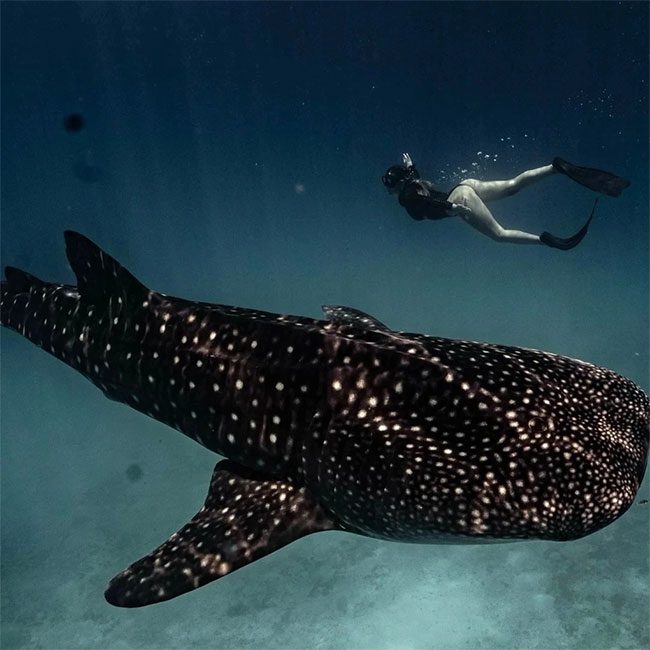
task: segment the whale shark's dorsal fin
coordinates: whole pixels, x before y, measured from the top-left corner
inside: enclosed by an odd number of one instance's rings
[[[72,269],[77,277],[77,286],[82,298],[93,304],[99,304],[115,296],[121,297],[126,301],[145,300],[149,290],[127,270],[123,266],[86,237],[76,232],[67,230],[64,234],[66,245],[66,253]]]
[[[192,590],[226,575],[308,534],[338,528],[306,490],[298,487],[285,480],[275,480],[225,459],[216,465],[204,507],[182,528],[154,551],[132,565],[112,579],[105,593],[107,601],[116,606],[137,607],[164,601]]]
[[[323,305],[322,308],[328,320],[336,324],[345,325],[352,325],[374,331],[392,332],[392,330],[375,318],[359,310],[350,307],[330,305]]]

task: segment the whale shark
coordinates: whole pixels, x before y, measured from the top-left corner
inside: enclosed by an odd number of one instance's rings
[[[528,540],[572,541],[595,532],[619,518],[632,504],[644,474],[649,450],[649,397],[631,381],[597,365],[537,350],[394,331],[367,313],[343,306],[325,306],[322,320],[176,298],[149,289],[117,261],[80,233],[65,231],[66,251],[77,285],[49,283],[14,267],[6,267],[0,298],[1,323],[77,370],[104,394],[166,424],[224,458],[216,462],[205,503],[193,518],[157,548],[109,581],[104,597],[114,606],[137,607],[168,600],[214,581],[304,536],[321,531],[337,530],[388,540],[425,543],[463,543]]]

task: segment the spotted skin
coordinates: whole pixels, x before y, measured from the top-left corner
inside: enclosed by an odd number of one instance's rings
[[[109,602],[121,606],[142,606],[175,597],[229,573],[305,535],[335,528],[384,539],[417,542],[475,542],[524,539],[571,540],[590,534],[616,520],[632,503],[644,474],[648,450],[649,401],[646,395],[630,381],[598,366],[540,351],[396,332],[361,311],[339,306],[323,307],[328,320],[314,320],[173,298],[150,290],[83,235],[66,232],[66,249],[78,286],[48,284],[18,269],[7,268],[0,299],[2,322],[80,372],[109,396],[165,423],[229,460],[217,463],[204,508],[164,544],[113,578],[105,595]]]
[[[307,490],[288,481],[271,481],[264,475],[226,460],[216,464],[208,496],[203,507],[191,521],[158,548],[115,577],[106,591],[106,599],[115,605],[132,606],[169,599],[208,583],[305,535],[336,527],[320,505],[308,495]]]

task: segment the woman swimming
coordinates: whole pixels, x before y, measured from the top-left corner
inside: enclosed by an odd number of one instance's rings
[[[399,202],[413,219],[419,220],[430,219],[435,220],[447,217],[458,216],[480,232],[497,241],[524,244],[541,244],[568,251],[578,245],[585,236],[593,216],[597,200],[586,223],[571,237],[563,239],[546,232],[536,235],[525,231],[503,228],[492,215],[486,204],[512,195],[535,182],[553,174],[561,173],[593,191],[617,197],[631,182],[605,171],[573,165],[560,158],[555,158],[552,164],[526,171],[511,179],[498,181],[482,181],[475,179],[466,179],[447,192],[436,191],[430,181],[422,180],[408,153],[404,153],[401,164],[391,166],[381,178],[389,193],[398,195]]]

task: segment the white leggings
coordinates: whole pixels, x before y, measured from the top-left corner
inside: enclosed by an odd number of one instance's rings
[[[452,191],[448,198],[449,202],[464,205],[469,211],[461,213],[461,217],[470,225],[482,233],[497,241],[524,244],[541,244],[539,236],[523,231],[511,229],[504,229],[496,220],[487,207],[486,203],[510,196],[522,189],[556,172],[552,165],[542,167],[526,171],[512,179],[495,181],[482,181],[474,179],[465,180]]]

